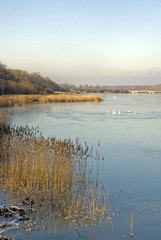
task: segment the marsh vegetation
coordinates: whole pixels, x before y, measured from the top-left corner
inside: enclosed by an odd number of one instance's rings
[[[1,107],[6,106],[14,106],[14,104],[20,104],[18,105],[33,103],[39,103],[43,104],[44,103],[63,102],[88,102],[86,101],[93,102],[98,102],[102,101],[102,98],[98,95],[84,95],[66,94],[52,94],[48,95],[1,95],[0,98],[0,105]]]
[[[50,219],[56,216],[61,216],[65,220],[70,219],[77,223],[77,227],[80,225],[89,223],[93,224],[102,219],[108,222],[111,222],[108,201],[108,193],[103,186],[99,184],[98,175],[98,170],[93,168],[93,161],[101,161],[99,154],[94,152],[92,148],[90,149],[86,143],[82,146],[77,138],[74,142],[69,138],[61,140],[54,137],[45,139],[37,129],[27,127],[10,127],[8,131],[3,131],[0,138],[4,140],[0,142],[0,185],[1,189],[8,191],[10,195],[17,205],[19,204],[29,205],[32,209],[32,204],[37,211],[36,218],[43,211],[43,218]],[[29,220],[34,219],[33,214],[30,214]]]

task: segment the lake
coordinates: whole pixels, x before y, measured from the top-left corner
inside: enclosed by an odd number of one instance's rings
[[[24,126],[27,125],[36,127],[38,126],[43,135],[47,137],[55,135],[56,137],[61,139],[69,137],[74,140],[78,138],[83,145],[86,141],[89,146],[92,146],[99,151],[104,160],[100,162],[99,170],[100,176],[100,182],[107,186],[109,193],[109,199],[111,212],[114,212],[112,219],[113,227],[109,224],[105,223],[99,223],[94,227],[84,227],[80,228],[80,235],[76,232],[74,223],[70,222],[63,222],[58,219],[53,222],[49,222],[44,229],[28,233],[23,231],[15,231],[14,236],[19,239],[95,239],[107,240],[130,239],[130,216],[134,211],[134,234],[133,239],[142,240],[160,239],[161,235],[161,230],[160,226],[161,220],[161,94],[102,94],[103,101],[99,103],[68,103],[42,104],[33,104],[21,106],[17,106],[4,109],[11,116],[12,124]],[[1,193],[0,205],[2,203],[3,193]]]

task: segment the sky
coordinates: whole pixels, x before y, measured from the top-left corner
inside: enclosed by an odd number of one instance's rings
[[[156,84],[161,83],[161,0],[26,0],[0,0],[0,62],[4,64],[9,68],[20,69],[30,72],[38,72],[58,83],[63,83],[101,85],[143,85]]]

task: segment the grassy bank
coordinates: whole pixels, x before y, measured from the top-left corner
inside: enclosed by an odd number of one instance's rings
[[[41,103],[46,103],[63,102],[88,102],[86,101],[95,102],[99,102],[102,100],[100,96],[98,95],[83,95],[65,94],[54,94],[52,95],[1,95],[0,98],[0,107],[7,106],[12,106],[15,104],[24,104],[36,102]]]

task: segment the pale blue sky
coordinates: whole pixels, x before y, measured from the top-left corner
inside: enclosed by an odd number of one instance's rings
[[[30,72],[39,72],[43,75],[51,77],[55,81],[59,83],[65,82],[77,84],[83,83],[94,84],[120,85],[127,84],[152,84],[161,83],[161,0],[26,0],[0,0],[0,61],[5,64],[10,68],[19,69],[23,69]]]

